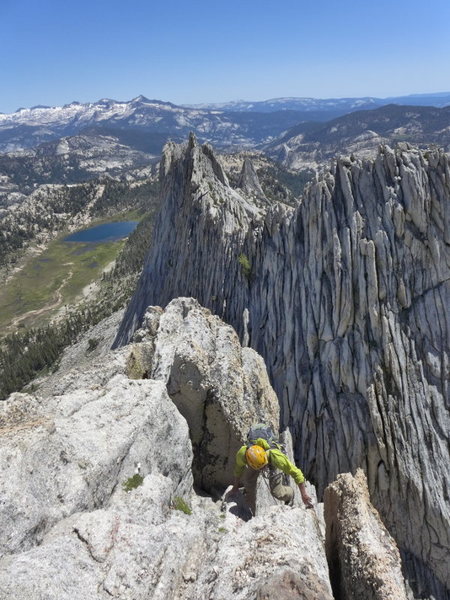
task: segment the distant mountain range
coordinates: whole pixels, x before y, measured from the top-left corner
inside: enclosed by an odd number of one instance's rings
[[[149,153],[159,155],[163,144],[169,139],[182,140],[193,130],[201,141],[207,140],[221,147],[237,146],[246,147],[268,142],[277,137],[284,131],[305,119],[301,112],[285,110],[269,113],[228,112],[216,110],[206,110],[176,106],[170,103],[147,99],[141,96],[128,102],[119,102],[105,98],[95,103],[81,104],[76,102],[62,107],[38,107],[27,109],[21,109],[11,114],[0,114],[0,152],[18,151],[66,136],[72,136],[94,131],[96,135],[114,135],[122,142]]]
[[[120,143],[146,153],[158,156],[164,143],[169,139],[176,141],[182,140],[193,130],[201,141],[209,141],[220,148],[261,146],[272,142],[291,128],[302,123],[315,122],[324,122],[354,111],[373,109],[388,103],[416,105],[422,104],[438,107],[450,104],[450,93],[442,93],[389,99],[363,98],[329,99],[297,98],[282,98],[258,102],[235,102],[219,105],[205,105],[198,107],[181,106],[140,96],[128,102],[104,99],[94,103],[83,104],[76,102],[60,107],[44,107],[22,108],[11,114],[0,114],[0,152],[15,152],[64,137],[78,135],[113,136]]]
[[[265,149],[267,154],[287,167],[294,169],[314,166],[327,161],[339,154],[349,154],[354,153],[360,156],[375,156],[380,144],[394,145],[400,142],[406,142],[420,146],[439,145],[449,152],[450,148],[450,106],[438,108],[419,106],[401,106],[392,104],[373,110],[357,111],[324,123],[302,123],[288,130],[281,138],[270,144]]]
[[[295,171],[310,170],[327,163],[337,155],[374,156],[380,144],[412,143],[421,146],[436,144],[450,152],[450,106],[445,107],[388,105],[369,110],[356,110],[326,121],[333,100],[279,99],[260,104],[285,107],[274,112],[253,112],[242,105],[240,110],[231,111],[182,107],[140,96],[129,102],[118,102],[106,99],[90,104],[73,103],[62,107],[37,107],[19,110],[9,115],[0,114],[0,153],[0,208],[19,204],[41,184],[78,183],[104,175],[116,178],[140,178],[142,168],[158,161],[163,146],[167,140],[184,140],[192,130],[201,142],[207,141],[224,150],[259,149],[286,168]],[[347,110],[371,99],[336,100]],[[311,100],[310,111],[289,110],[293,106],[304,106]],[[444,95],[428,96],[429,100],[443,101]],[[409,98],[424,99],[423,95]]]
[[[415,106],[428,106],[441,107],[450,105],[450,92],[428,94],[416,94],[404,96],[384,98],[369,97],[357,98],[334,98],[330,99],[302,98],[295,97],[281,98],[253,102],[240,100],[226,103],[186,105],[195,108],[214,110],[252,112],[272,112],[282,110],[291,110],[305,112],[320,112],[327,113],[329,118],[334,118],[329,113],[337,113],[344,114],[358,110],[369,110],[389,104],[395,104]]]

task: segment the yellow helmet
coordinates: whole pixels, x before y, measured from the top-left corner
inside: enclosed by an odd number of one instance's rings
[[[253,445],[247,449],[245,455],[248,466],[255,470],[259,470],[266,466],[268,462],[268,458],[267,453],[261,446],[257,445]]]

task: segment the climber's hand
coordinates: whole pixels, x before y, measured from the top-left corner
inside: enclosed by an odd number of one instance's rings
[[[313,507],[312,501],[310,497],[305,493],[306,494],[302,494],[302,500],[307,509],[312,509]]]
[[[303,482],[298,485],[301,496],[304,504],[308,509],[313,508],[312,500],[311,499],[306,490],[305,483]]]

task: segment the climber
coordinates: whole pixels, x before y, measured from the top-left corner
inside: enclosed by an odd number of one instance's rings
[[[256,490],[258,477],[261,472],[267,478],[272,496],[288,505],[293,505],[294,491],[289,485],[283,485],[283,473],[292,476],[299,489],[303,502],[307,508],[313,508],[311,499],[306,491],[304,475],[300,469],[296,467],[280,449],[272,447],[266,439],[258,437],[253,445],[244,445],[237,451],[234,473],[234,481],[233,486],[228,495],[232,496],[239,491],[241,477],[244,475],[244,484],[246,492],[246,500],[253,515],[256,513]]]

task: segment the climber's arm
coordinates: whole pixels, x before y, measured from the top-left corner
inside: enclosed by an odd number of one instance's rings
[[[299,489],[303,502],[307,508],[313,508],[312,501],[306,490],[305,483],[305,478],[301,470],[292,463],[284,453],[276,449],[270,450],[271,464],[293,478]]]

